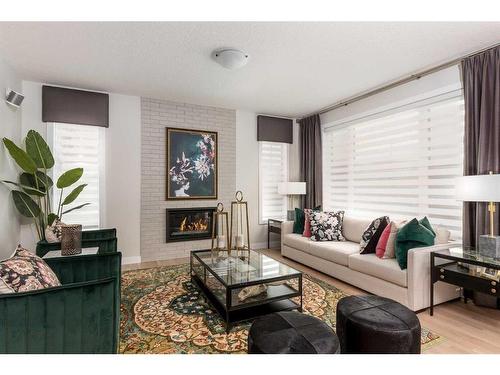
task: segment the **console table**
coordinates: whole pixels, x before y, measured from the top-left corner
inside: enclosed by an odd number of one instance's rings
[[[268,226],[267,243],[267,247],[269,250],[270,246],[270,234],[273,233],[281,235],[281,225],[283,221],[278,219],[268,219]]]
[[[494,297],[500,297],[500,259],[487,257],[481,254],[475,249],[468,247],[453,247],[449,249],[432,252],[430,265],[431,269],[430,296],[430,315],[433,316],[434,294],[434,284],[439,281],[455,285],[467,290],[485,293]],[[467,303],[467,294],[464,292],[464,302]]]

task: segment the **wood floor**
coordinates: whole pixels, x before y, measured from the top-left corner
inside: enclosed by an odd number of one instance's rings
[[[500,353],[500,310],[478,307],[471,302],[465,304],[461,301],[453,301],[435,307],[433,318],[425,311],[418,313],[421,325],[442,336],[443,340],[425,351],[425,354],[435,353],[442,354],[459,354],[463,353],[482,354]],[[292,266],[310,275],[326,282],[344,291],[348,294],[364,294],[365,292],[348,284],[281,256],[279,249],[260,250],[267,255]],[[132,265],[124,265],[122,270],[129,270],[187,263],[189,259],[177,259],[165,261],[148,262]]]

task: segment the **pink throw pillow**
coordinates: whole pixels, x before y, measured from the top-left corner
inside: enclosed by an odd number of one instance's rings
[[[312,209],[304,209],[305,216],[304,229],[302,236],[305,237],[309,238],[312,236],[310,224],[310,215],[312,211]]]
[[[387,225],[383,231],[380,237],[376,247],[376,256],[380,258],[382,258],[384,255],[389,237],[391,230],[391,225]]]

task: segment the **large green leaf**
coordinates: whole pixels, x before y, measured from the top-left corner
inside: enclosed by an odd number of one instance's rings
[[[51,178],[43,172],[41,171],[37,171],[36,174],[39,184],[40,182],[48,189],[49,189],[53,186],[53,182]]]
[[[30,130],[26,137],[26,151],[31,158],[35,163],[38,168],[41,168],[46,170],[52,168],[54,165],[54,159],[50,149],[47,144],[43,138],[39,133],[34,130]]]
[[[80,209],[88,205],[90,205],[90,203],[84,203],[86,204],[82,204],[78,206],[76,206],[63,212],[62,214],[66,214],[70,212],[75,210]]]
[[[24,192],[18,191],[12,191],[14,204],[20,213],[25,217],[34,218],[39,216],[41,211],[39,206],[37,204],[29,195]]]
[[[83,173],[83,168],[75,168],[70,170],[69,170],[62,174],[59,178],[56,184],[57,188],[61,189],[69,187],[80,179]]]
[[[71,193],[67,195],[62,204],[63,206],[72,203],[78,196],[81,192],[87,185],[88,184],[82,184],[75,188]]]
[[[23,185],[23,189],[27,194],[34,195],[43,196],[47,193],[47,188],[50,188],[53,184],[52,180],[46,175],[42,172],[38,171],[36,175],[38,180],[35,180],[35,176],[26,172],[21,174],[19,178],[20,184]]]
[[[11,156],[21,169],[22,169],[26,172],[33,174],[36,172],[37,168],[36,164],[26,152],[17,146],[12,141],[7,138],[3,138],[3,142],[8,151]]]
[[[10,184],[20,188],[30,195],[43,196],[45,195],[44,191],[35,189],[29,185],[24,185],[22,182],[18,183],[12,181],[6,180],[4,180],[0,181],[6,184]]]

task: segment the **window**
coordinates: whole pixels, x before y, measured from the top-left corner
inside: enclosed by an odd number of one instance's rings
[[[353,215],[371,217],[385,214],[396,219],[405,219],[427,215],[433,224],[444,226],[452,232],[453,238],[461,238],[462,204],[454,197],[454,179],[463,174],[464,103],[461,90],[453,92],[346,123],[324,128],[324,205],[328,210],[344,209]]]
[[[268,218],[282,218],[286,217],[286,197],[278,194],[278,183],[283,182],[288,180],[288,168],[287,155],[288,149],[287,144],[271,142],[259,142],[259,220],[261,224],[266,223]]]
[[[78,182],[63,192],[63,198],[77,186],[81,184],[88,184],[75,201],[64,208],[63,212],[84,203],[91,203],[87,206],[63,215],[63,222],[82,224],[84,230],[98,229],[100,225],[101,199],[102,199],[100,186],[103,182],[100,171],[104,168],[103,145],[104,130],[100,127],[57,123],[49,127],[49,138],[51,133],[55,165],[53,171],[53,175],[55,182],[61,174],[70,169],[80,167],[84,169],[83,175]],[[54,206],[58,205],[60,189],[54,189],[53,202]]]

